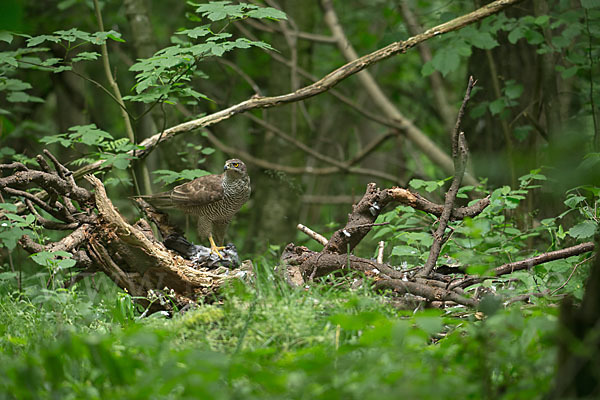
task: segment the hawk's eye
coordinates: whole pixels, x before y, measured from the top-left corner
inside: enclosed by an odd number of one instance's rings
[[[232,165],[234,168],[238,168],[239,167],[239,163],[232,163]]]

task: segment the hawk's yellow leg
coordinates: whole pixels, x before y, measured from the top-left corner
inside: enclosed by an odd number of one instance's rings
[[[209,240],[211,247],[211,251],[219,256],[219,258],[223,259],[223,257],[219,251],[220,250],[222,250],[226,248],[225,246],[218,246],[216,245],[212,236],[212,234],[209,234]]]

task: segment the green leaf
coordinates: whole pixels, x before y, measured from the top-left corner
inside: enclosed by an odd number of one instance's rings
[[[13,36],[10,32],[4,31],[0,31],[0,41],[3,41],[9,43],[9,44],[12,43],[13,37]]]
[[[45,101],[44,100],[38,97],[34,96],[32,96],[24,92],[19,91],[15,91],[10,93],[6,96],[7,101],[14,103],[23,102],[35,102],[42,103]]]
[[[529,125],[525,125],[523,126],[519,126],[514,128],[513,133],[514,137],[521,142],[522,142],[528,138],[530,133],[533,129],[533,127]]]
[[[0,274],[0,281],[2,281],[14,279],[17,277],[17,272],[3,272],[1,273]]]
[[[517,99],[521,96],[524,90],[523,85],[516,83],[513,81],[507,81],[507,83],[504,89],[504,93],[506,97],[512,100]]]
[[[30,258],[36,263],[42,266],[47,266],[51,264],[54,260],[54,256],[52,252],[43,251],[43,252],[36,253],[31,255]]]
[[[449,73],[455,71],[458,67],[460,63],[460,58],[454,48],[450,47],[444,47],[436,52],[432,60],[433,67],[445,76]]]
[[[421,70],[421,75],[424,77],[426,77],[430,75],[436,70],[432,62],[431,61],[427,61],[423,66]]]
[[[114,41],[123,43],[127,42],[125,40],[121,38],[121,34],[117,32],[111,30],[107,35],[107,38],[109,38]]]
[[[516,42],[525,36],[525,28],[521,26],[519,26],[512,30],[511,31],[508,36],[508,39],[511,44],[516,44]]]
[[[27,231],[17,227],[13,227],[4,231],[0,232],[0,244],[6,248],[11,251],[15,249],[18,241],[23,235],[27,233]],[[1,222],[0,226],[4,227],[5,224],[8,225],[6,222]]]
[[[18,211],[18,207],[15,204],[11,203],[0,203],[0,208],[2,208],[2,209],[12,213],[16,213]]]
[[[537,17],[536,17],[534,21],[535,24],[541,26],[546,26],[548,23],[550,19],[551,18],[547,15],[541,15]]]
[[[467,267],[467,273],[471,275],[485,275],[490,269],[491,268],[487,265],[471,265]]]
[[[505,109],[506,105],[504,98],[500,98],[495,100],[489,104],[489,108],[492,115],[496,115],[500,113]]]
[[[178,32],[176,32],[176,34],[181,35],[186,35],[191,38],[196,39],[211,34],[210,25],[203,25],[192,29],[183,30]]]
[[[580,69],[580,67],[578,66],[573,66],[568,68],[567,68],[562,71],[561,76],[563,79],[567,79],[572,77],[576,75]]]
[[[541,33],[536,30],[532,29],[530,29],[525,32],[524,36],[528,42],[529,44],[536,45],[540,44],[544,42],[544,37]]]
[[[584,221],[572,227],[568,232],[569,235],[577,239],[582,239],[592,237],[595,233],[598,227],[597,223],[593,221]]]
[[[18,79],[4,79],[0,78],[0,90],[19,91],[27,90],[32,88],[31,84],[22,81]]]
[[[58,268],[63,269],[67,269],[75,266],[76,265],[76,261],[74,259],[70,258],[66,258],[64,259],[58,260],[56,264]]]
[[[39,139],[40,142],[43,143],[47,144],[58,143],[64,147],[68,147],[72,145],[73,144],[73,140],[69,138],[67,138],[67,134],[57,134],[59,135],[46,136]]]
[[[75,62],[86,60],[97,60],[100,55],[99,53],[95,52],[80,52],[82,53],[78,53],[76,57],[73,57],[72,61]]]
[[[102,159],[106,160],[107,164],[113,166],[118,169],[122,169],[123,170],[128,168],[132,158],[130,155],[121,153],[119,154],[114,154],[102,153]]]
[[[68,131],[75,132],[68,134],[70,139],[77,142],[80,142],[87,145],[98,145],[102,142],[107,139],[113,139],[111,134],[102,130],[98,129],[95,124],[91,124],[87,125],[81,125],[70,127]]]
[[[277,21],[280,20],[287,20],[286,14],[282,11],[274,8],[268,7],[258,7],[260,8],[247,12],[247,16],[252,18],[265,19],[269,19]]]
[[[575,208],[579,205],[578,204],[587,199],[586,198],[585,196],[574,195],[569,197],[564,201],[565,205],[570,208]]]
[[[198,13],[214,22],[228,18],[232,18],[237,19],[244,17],[244,11],[245,5],[231,5],[229,1],[218,1],[214,2],[211,2],[207,4],[200,4],[196,9],[196,13]],[[255,9],[258,6],[254,6]]]
[[[414,178],[416,179],[412,179],[409,183],[409,186],[413,187],[415,189],[419,189],[425,186],[426,184],[427,183],[423,180],[419,179]]]
[[[475,47],[482,49],[492,49],[498,46],[499,44],[492,36],[490,33],[484,32],[479,32],[475,35],[470,38],[470,43]]]
[[[27,45],[28,47],[32,47],[42,43],[45,41],[50,41],[56,43],[60,42],[60,38],[56,36],[52,35],[39,35],[41,36],[36,36],[31,38],[27,40]]]

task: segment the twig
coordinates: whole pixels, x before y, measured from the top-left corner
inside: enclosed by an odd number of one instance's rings
[[[465,288],[488,279],[494,279],[500,276],[509,274],[519,270],[528,269],[547,262],[570,257],[585,253],[594,250],[595,246],[593,242],[587,242],[574,246],[541,254],[537,256],[514,262],[505,264],[502,265],[493,269],[491,276],[468,276],[457,281],[452,282],[448,289],[459,287]]]
[[[127,274],[113,261],[108,252],[102,245],[92,238],[88,243],[90,251],[89,253],[95,263],[101,266],[105,273],[115,281],[120,287],[125,288],[134,296],[145,296],[146,294],[145,288],[139,286],[131,280]]]
[[[73,219],[68,220],[65,216],[64,209],[60,203],[55,202],[56,207],[52,207],[32,194],[28,192],[16,189],[9,187],[5,187],[1,190],[8,194],[15,197],[21,197],[34,203],[45,211],[52,215],[54,217],[58,219],[68,223],[73,222]]]
[[[311,238],[319,243],[324,246],[327,245],[328,241],[325,237],[320,234],[301,224],[297,224],[297,229],[304,233]]]
[[[72,222],[67,224],[55,221],[49,220],[44,217],[38,213],[30,199],[25,198],[25,203],[29,211],[36,217],[36,221],[46,229],[57,230],[71,230],[77,228],[80,222]]]
[[[563,284],[559,287],[550,293],[550,295],[553,295],[560,290],[565,287],[572,277],[579,266],[588,261],[592,259],[596,255],[593,255],[589,257],[576,264],[573,268],[569,276]]]
[[[445,232],[448,225],[456,197],[466,168],[468,152],[464,135],[460,130],[462,119],[464,115],[465,109],[470,97],[471,92],[476,82],[472,77],[470,77],[465,95],[460,109],[458,115],[452,138],[452,155],[455,171],[454,178],[451,185],[446,194],[444,209],[439,219],[439,224],[433,235],[433,241],[428,258],[423,269],[418,275],[423,276],[427,276],[431,273],[435,266],[442,247],[447,239]]]
[[[594,249],[594,242],[587,242],[574,246],[541,254],[537,256],[516,262],[505,264],[494,269],[494,275],[499,276],[511,273],[518,270],[527,269],[540,264],[581,254],[590,251]]]

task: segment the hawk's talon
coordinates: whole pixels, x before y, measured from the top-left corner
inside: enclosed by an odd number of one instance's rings
[[[226,249],[226,246],[217,246],[215,243],[213,237],[212,239],[212,235],[209,236],[209,240],[211,247],[211,253],[215,253],[221,259],[223,259],[224,258],[220,252],[218,251]]]

